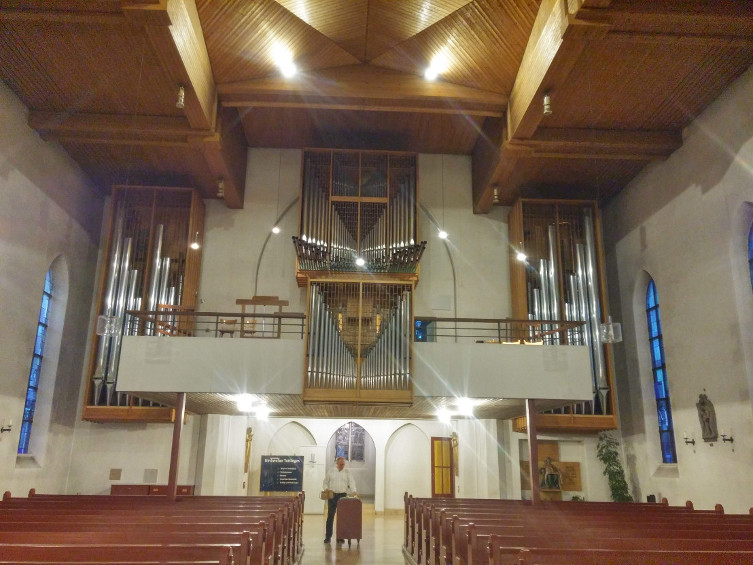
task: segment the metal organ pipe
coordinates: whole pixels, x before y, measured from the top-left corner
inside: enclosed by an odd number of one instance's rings
[[[124,314],[129,283],[128,273],[130,262],[132,239],[130,237],[123,239],[123,250],[119,270],[117,295],[113,314],[117,318],[116,322],[121,330],[111,339],[110,353],[107,373],[105,381],[107,400],[108,405],[112,400],[112,394],[116,384],[124,318]]]
[[[112,253],[103,308],[103,315],[109,317],[113,316],[118,276],[120,265],[120,258],[122,251],[122,238],[124,227],[124,209],[121,205],[116,212],[114,235],[115,246]],[[99,340],[96,367],[92,379],[94,383],[94,405],[98,405],[102,386],[106,376],[108,355],[111,347],[112,336],[102,335]]]
[[[560,316],[559,309],[559,291],[556,246],[556,226],[551,224],[548,228],[548,251],[549,255],[548,272],[549,303],[551,320],[559,320]],[[554,344],[558,344],[560,340],[559,334],[552,334],[549,341]]]
[[[594,368],[599,397],[601,403],[602,413],[606,413],[606,401],[609,389],[606,377],[604,354],[599,335],[599,331],[601,320],[599,301],[595,244],[594,233],[594,225],[590,209],[584,209],[584,222],[586,262],[586,278],[589,292],[590,320],[591,339],[594,355]]]

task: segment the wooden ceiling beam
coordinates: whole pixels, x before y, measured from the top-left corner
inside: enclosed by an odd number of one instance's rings
[[[136,3],[125,0],[121,0],[123,12],[129,21],[137,25],[142,25],[163,68],[175,85],[176,101],[179,87],[183,86],[185,92],[184,111],[192,127],[200,129],[211,129],[216,119],[217,95],[207,50],[195,5],[191,0],[160,0],[156,2],[142,2]]]
[[[84,11],[66,12],[57,10],[19,9],[4,8],[0,10],[0,22],[28,23],[73,24],[98,25],[121,25],[127,23],[123,14],[115,12],[111,13],[90,11]]]
[[[604,8],[583,6],[573,13],[579,20],[605,23],[611,26],[610,34],[615,33],[630,32],[669,38],[673,37],[678,38],[685,36],[721,40],[733,38],[749,39],[753,34],[753,4],[749,2],[709,2],[705,0],[678,0],[657,2],[653,0],[634,0],[630,2],[612,3]]]
[[[190,137],[210,135],[212,130],[197,130],[190,127],[186,118],[161,116],[138,116],[103,114],[70,114],[40,111],[30,112],[28,120],[29,126],[37,131],[44,140],[75,141],[97,143],[139,144],[144,143],[168,145],[188,145]]]
[[[483,177],[474,178],[473,208],[475,213],[488,213],[492,206],[494,185],[502,186],[512,173],[519,149],[509,144],[514,140],[528,139],[534,135],[543,117],[543,96],[553,91],[566,80],[590,40],[603,38],[609,30],[609,25],[598,22],[583,22],[573,17],[568,11],[568,3],[558,0],[543,0],[541,5],[513,87],[507,109],[504,136],[497,148],[498,155],[489,154],[488,148],[474,155],[474,160],[478,158],[484,162],[474,166],[474,171],[484,171]]]
[[[293,79],[267,78],[217,85],[222,106],[249,107],[282,107],[372,111],[388,111],[501,116],[507,101],[506,95],[438,81],[432,82],[411,74],[368,65],[356,65],[327,69],[314,73],[301,73]]]
[[[509,142],[511,148],[527,152],[529,157],[628,160],[648,161],[666,158],[682,145],[681,133],[673,131],[634,131],[579,129],[539,128],[531,139],[514,139]]]
[[[218,111],[217,130],[213,135],[202,138],[193,138],[191,142],[202,150],[208,166],[218,181],[222,179],[224,187],[224,200],[229,208],[238,209],[243,208],[246,171],[247,163],[247,144],[241,123],[236,109],[230,108],[220,108]]]

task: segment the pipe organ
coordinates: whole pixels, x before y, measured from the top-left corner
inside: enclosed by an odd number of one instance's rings
[[[418,264],[427,243],[417,239],[416,155],[402,153],[317,150],[304,151],[299,235],[293,238],[297,259],[297,279],[300,286],[308,286],[308,324],[306,366],[304,370],[304,402],[412,403],[411,365],[413,320],[412,311],[412,293],[418,278]]]
[[[591,354],[593,400],[560,410],[556,413],[539,415],[537,426],[552,430],[576,428],[582,431],[617,427],[612,388],[613,380],[609,352],[600,341],[599,327],[604,317],[606,301],[602,270],[603,263],[597,204],[591,201],[545,200],[521,199],[514,205],[509,218],[509,239],[511,246],[511,286],[513,317],[517,319],[582,321],[586,324],[561,336],[548,336],[544,344],[587,345]],[[518,251],[524,252],[527,257],[525,264],[515,258]],[[513,424],[521,430],[525,423],[523,418]]]
[[[149,322],[141,324],[125,312],[129,310],[157,311],[163,306],[194,308],[198,289],[201,255],[201,249],[191,249],[194,238],[198,244],[203,230],[204,205],[200,196],[193,189],[157,187],[115,186],[112,191],[111,208],[111,226],[107,236],[105,262],[100,291],[98,314],[115,319],[116,331],[114,335],[93,336],[93,352],[83,418],[97,421],[129,420],[150,421],[170,420],[170,409],[154,406],[151,402],[117,392],[117,377],[122,337],[126,335],[159,335],[159,329]]]

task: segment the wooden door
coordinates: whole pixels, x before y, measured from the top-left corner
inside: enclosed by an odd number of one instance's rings
[[[451,438],[447,437],[431,437],[432,446],[431,451],[431,471],[432,497],[454,497],[454,472],[452,446]]]

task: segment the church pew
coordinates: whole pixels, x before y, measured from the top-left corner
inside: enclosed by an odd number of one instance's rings
[[[145,545],[135,543],[119,545],[106,545],[44,544],[32,545],[4,544],[0,546],[0,564],[20,564],[24,563],[45,564],[117,565],[132,565],[162,563],[177,565],[243,565],[234,559],[233,551],[230,546],[216,545]]]
[[[262,531],[224,532],[208,532],[162,531],[154,527],[144,531],[133,530],[126,527],[117,529],[97,532],[87,531],[22,531],[0,532],[0,554],[6,544],[15,545],[91,545],[97,546],[126,545],[137,543],[141,545],[186,545],[227,546],[232,548],[235,562],[240,564],[263,563]]]
[[[6,492],[0,505],[0,511],[5,507],[61,507],[68,508],[74,504],[76,509],[91,508],[96,512],[104,507],[131,509],[138,505],[138,513],[143,513],[145,508],[161,508],[182,509],[211,507],[208,512],[215,514],[226,512],[248,511],[253,508],[260,509],[272,508],[279,513],[278,522],[282,533],[285,552],[294,560],[302,549],[302,533],[304,493],[299,493],[295,496],[259,497],[234,497],[226,496],[178,497],[175,504],[159,496],[144,496],[116,497],[108,495],[50,495],[38,494],[31,488],[28,498],[13,498]],[[175,515],[180,511],[171,510]]]
[[[499,535],[494,528],[482,528],[472,524],[462,530],[465,546],[453,547],[453,565],[489,565],[489,548],[491,544],[512,550],[520,548],[535,549],[574,549],[633,550],[649,552],[664,551],[747,552],[753,557],[753,545],[749,539],[675,538],[671,532],[666,532],[666,537],[645,537],[638,532],[634,532],[632,537],[617,530],[605,530],[594,536],[587,532],[573,531],[565,534],[543,533],[512,535]]]
[[[120,497],[78,496],[55,496],[45,499],[37,495],[30,499],[16,499],[6,496],[0,504],[0,529],[19,530],[13,524],[38,522],[54,524],[62,517],[70,525],[74,519],[77,525],[110,524],[116,529],[125,523],[146,525],[155,528],[165,529],[165,524],[184,529],[197,528],[197,524],[226,526],[234,531],[249,529],[249,525],[260,520],[267,522],[264,538],[263,556],[268,556],[270,563],[286,565],[297,561],[302,547],[299,525],[302,521],[292,512],[302,498],[281,497],[261,499],[264,503],[239,503],[239,498],[223,497],[180,505],[154,501],[155,495],[139,501],[137,497],[131,497],[126,507],[113,500]],[[278,514],[266,514],[271,510],[275,510]],[[284,505],[282,509],[278,508],[280,502]],[[43,526],[34,529],[42,530]]]
[[[632,550],[574,549],[510,549],[496,546],[492,541],[490,565],[652,565],[750,565],[753,561],[753,551],[684,551],[680,550],[658,551]]]

